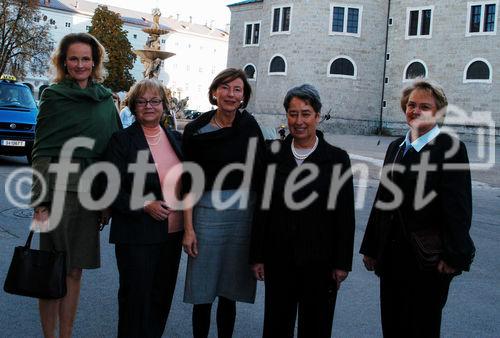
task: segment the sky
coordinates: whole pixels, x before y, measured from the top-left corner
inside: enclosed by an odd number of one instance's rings
[[[194,23],[205,24],[209,24],[211,20],[214,20],[214,26],[225,29],[230,20],[230,12],[226,5],[240,1],[238,0],[138,0],[89,0],[101,4],[106,4],[136,10],[143,12],[151,13],[151,10],[155,7],[159,7],[163,17],[167,17],[171,15],[174,17],[178,14],[180,15],[180,20],[187,21],[191,15]]]

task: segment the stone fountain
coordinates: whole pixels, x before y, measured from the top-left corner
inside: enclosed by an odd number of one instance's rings
[[[143,50],[134,50],[134,53],[138,55],[145,68],[143,74],[144,78],[150,78],[158,79],[162,63],[166,59],[175,55],[174,53],[159,50],[161,46],[160,41],[160,36],[169,33],[169,30],[160,28],[159,20],[161,15],[160,9],[156,8],[152,10],[153,22],[150,28],[145,28],[141,30],[148,33],[148,38]]]

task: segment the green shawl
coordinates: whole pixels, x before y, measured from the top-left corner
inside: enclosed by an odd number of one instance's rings
[[[87,87],[82,89],[74,80],[67,79],[52,85],[44,90],[41,100],[39,113],[37,119],[35,140],[33,148],[33,159],[40,157],[59,157],[60,151],[65,142],[74,137],[82,136],[96,140],[93,149],[77,148],[73,154],[73,158],[78,158],[90,163],[100,158],[103,153],[112,134],[122,128],[116,108],[113,103],[111,91],[98,83],[90,82]]]

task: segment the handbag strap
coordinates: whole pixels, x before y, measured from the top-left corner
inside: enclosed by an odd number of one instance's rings
[[[26,242],[24,247],[27,249],[29,249],[31,247],[31,243],[33,236],[34,232],[32,229],[29,234]]]

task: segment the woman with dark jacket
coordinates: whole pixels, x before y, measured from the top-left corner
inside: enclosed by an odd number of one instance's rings
[[[447,104],[447,99],[442,88],[429,80],[418,79],[402,92],[401,104],[409,129],[405,137],[399,138],[390,144],[385,157],[381,181],[369,219],[360,251],[364,256],[363,260],[367,269],[376,273],[380,278],[380,296],[383,337],[440,337],[441,312],[446,303],[450,283],[453,277],[463,271],[468,271],[474,255],[475,249],[469,234],[472,212],[471,180],[467,152],[462,142],[440,130]]]
[[[326,338],[331,336],[332,325],[337,291],[351,269],[352,261],[355,220],[354,209],[353,183],[348,153],[327,143],[321,132],[316,130],[320,118],[321,104],[319,94],[315,88],[308,84],[290,89],[284,100],[290,134],[283,142],[280,149],[271,155],[270,167],[276,166],[269,211],[264,212],[264,220],[253,231],[251,258],[256,278],[265,281],[265,304],[264,337],[293,337],[298,307],[298,337]]]
[[[145,79],[137,83],[130,89],[127,99],[129,107],[136,120],[131,126],[113,135],[107,148],[107,159],[118,168],[120,175],[120,183],[118,196],[112,204],[112,223],[110,231],[110,242],[114,244],[120,283],[118,295],[119,312],[118,337],[161,337],[166,324],[175,287],[179,264],[183,231],[183,215],[176,202],[180,199],[180,178],[182,172],[180,134],[160,126],[160,120],[167,106],[167,99],[162,84],[155,80]],[[145,177],[131,171],[132,165],[141,166],[147,173]],[[109,185],[118,183],[111,179]]]
[[[265,145],[261,131],[255,119],[247,111],[239,109],[246,107],[251,95],[251,88],[242,70],[229,68],[218,74],[213,81],[209,89],[209,101],[218,108],[205,113],[186,126],[183,135],[183,147],[186,163],[192,162],[203,169],[205,184],[203,191],[197,191],[188,176],[183,181],[183,188],[187,201],[196,194],[200,197],[192,209],[189,205],[184,212],[185,219],[184,250],[189,254],[187,269],[184,301],[193,304],[193,313],[192,320],[194,337],[207,337],[209,333],[212,303],[218,297],[217,320],[217,329],[219,338],[232,337],[236,313],[236,302],[254,303],[256,284],[248,261],[251,227],[255,222],[254,211],[259,202],[265,166]],[[242,168],[246,166],[246,174]]]
[[[41,173],[41,179],[35,174],[32,188],[34,208],[34,218],[37,223],[44,223],[50,215],[50,231],[40,233],[40,249],[45,250],[57,250],[66,252],[67,278],[66,276],[67,294],[61,299],[53,300],[39,299],[39,307],[44,337],[55,337],[57,328],[61,337],[70,337],[77,311],[83,269],[95,269],[100,267],[100,250],[99,227],[107,223],[107,214],[85,207],[79,197],[89,192],[79,184],[84,171],[102,158],[108,142],[113,133],[122,128],[112,98],[112,92],[101,84],[105,76],[104,61],[105,49],[92,35],[85,33],[75,33],[64,36],[52,56],[51,61],[54,74],[54,83],[43,91],[40,103],[40,111],[37,118],[36,132],[33,150],[33,169]],[[77,147],[70,158],[77,167],[79,172],[68,173],[68,180],[63,184],[57,184],[48,167],[63,160],[68,160],[67,155],[61,153],[63,146],[77,137],[84,137],[93,141],[93,148]],[[45,182],[49,193],[42,195]],[[69,165],[60,169],[70,172]],[[65,198],[59,201],[60,194]]]

